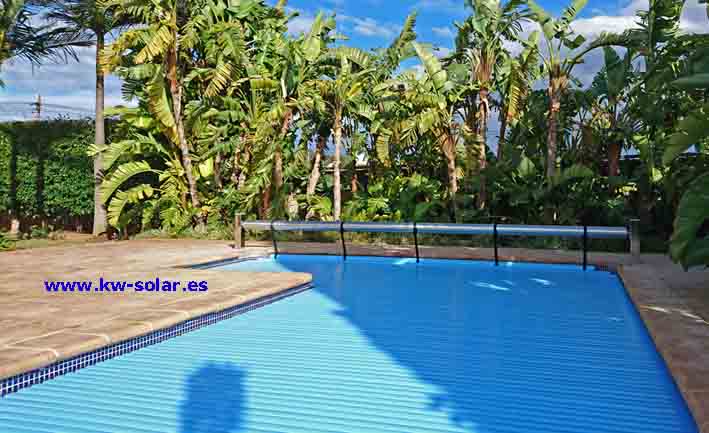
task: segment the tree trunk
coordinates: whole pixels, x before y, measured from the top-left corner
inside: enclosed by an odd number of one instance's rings
[[[242,176],[244,171],[242,167],[241,158],[241,146],[245,147],[245,134],[242,133],[240,136],[239,145],[236,145],[233,150],[232,166],[231,179],[232,184],[236,186],[239,190],[243,185],[239,182]]]
[[[508,123],[507,116],[507,111],[504,107],[500,112],[501,115],[500,120],[500,127],[498,143],[497,151],[497,155],[496,155],[498,162],[502,160],[504,152],[503,153],[504,146],[506,142],[506,131]]]
[[[458,191],[458,187],[456,161],[456,149],[454,137],[451,133],[444,133],[446,134],[439,138],[441,145],[447,164],[447,174],[449,186],[449,194],[451,214],[454,221],[457,221],[457,212],[456,195]]]
[[[269,187],[264,189],[262,196],[261,204],[259,212],[261,219],[268,219],[270,215],[271,201],[271,188]]]
[[[215,185],[219,191],[220,190],[221,190],[223,186],[221,176],[221,167],[222,157],[220,152],[217,152],[215,156],[214,163],[214,177]]]
[[[484,208],[486,203],[486,180],[483,171],[486,167],[487,161],[487,147],[486,143],[487,139],[487,125],[489,109],[488,93],[488,89],[480,89],[479,94],[480,101],[478,107],[476,118],[477,118],[477,123],[476,140],[478,144],[478,160],[477,169],[479,176],[480,184],[480,188],[477,200],[477,207],[480,209]]]
[[[337,110],[335,114],[334,129],[335,152],[334,155],[334,210],[333,215],[335,220],[339,221],[341,217],[341,178],[340,174],[341,152],[342,128],[341,110]]]
[[[315,151],[312,168],[307,188],[306,195],[309,197],[315,194],[317,184],[319,180],[320,174],[320,166],[322,158],[322,154],[326,144],[328,138],[327,135],[319,135],[318,140]]]
[[[19,237],[20,231],[19,208],[19,204],[17,198],[17,190],[18,184],[17,173],[18,151],[16,137],[11,137],[10,140],[9,183],[9,206],[10,228],[9,234],[11,238],[16,239]]]
[[[454,139],[451,134],[446,134],[442,139],[442,149],[447,162],[447,172],[449,184],[449,192],[452,198],[458,191],[456,163],[456,151]]]
[[[293,114],[291,109],[287,109],[283,121],[280,132],[279,140],[276,146],[274,154],[273,184],[278,191],[283,185],[283,165],[282,146],[290,126]]]
[[[613,142],[608,145],[608,176],[620,176],[620,168],[621,148],[621,144],[617,142]]]
[[[201,205],[198,195],[196,181],[193,171],[193,166],[188,143],[186,138],[182,113],[182,93],[183,89],[178,77],[179,35],[175,34],[175,45],[169,53],[167,65],[168,68],[167,75],[170,82],[170,90],[177,133],[178,143],[182,156],[182,161],[188,183],[190,195],[191,203],[195,210],[199,209]],[[200,225],[204,223],[203,216],[200,216]]]
[[[556,92],[550,91],[550,108],[547,127],[548,131],[547,140],[547,178],[550,179],[556,175],[557,171],[557,165],[556,161],[557,157],[557,140],[558,118],[558,113],[560,109],[560,102]]]
[[[243,158],[242,167],[238,176],[237,187],[240,189],[244,187],[246,182],[246,171],[243,167],[248,167],[249,162],[251,157],[248,149],[245,149],[243,153]]]
[[[96,66],[95,101],[95,144],[100,147],[105,144],[104,93],[104,74],[100,62],[100,54],[104,47],[104,30],[99,16],[99,24],[95,30],[96,38]],[[93,164],[94,186],[94,212],[92,233],[95,237],[107,232],[106,228],[107,220],[106,209],[101,197],[100,188],[103,178],[103,170],[102,153],[97,153],[94,157]]]

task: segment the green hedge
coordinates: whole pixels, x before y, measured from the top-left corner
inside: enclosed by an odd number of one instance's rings
[[[64,220],[72,218],[90,216],[93,211],[93,175],[92,160],[87,154],[88,147],[94,140],[94,132],[93,123],[89,121],[55,120],[53,121],[0,123],[0,214],[7,215],[11,209],[15,208],[21,220]],[[13,205],[12,182],[14,177],[16,186],[16,201]]]

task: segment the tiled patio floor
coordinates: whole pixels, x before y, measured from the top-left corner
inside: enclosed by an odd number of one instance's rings
[[[224,242],[196,241],[161,241],[157,240],[101,243],[0,253],[0,375],[0,379],[44,366],[73,356],[170,326],[207,313],[222,310],[308,283],[311,279],[309,274],[233,273],[179,268],[175,267],[237,257],[235,251]],[[92,281],[96,285],[100,277],[114,281],[151,281],[157,279],[183,282],[207,280],[208,292],[136,292],[128,289],[125,293],[100,292],[48,293],[44,281]]]

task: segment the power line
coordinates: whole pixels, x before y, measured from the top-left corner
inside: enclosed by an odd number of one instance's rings
[[[58,118],[79,119],[94,118],[94,110],[85,108],[59,104],[46,103],[39,95],[36,101],[6,101],[0,100],[0,121],[15,121],[50,120]]]

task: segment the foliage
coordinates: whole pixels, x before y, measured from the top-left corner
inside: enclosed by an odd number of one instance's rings
[[[5,61],[15,58],[24,59],[36,65],[40,64],[45,59],[66,61],[69,57],[76,59],[75,47],[89,46],[91,42],[76,32],[68,32],[47,22],[39,23],[40,19],[36,15],[39,6],[44,4],[44,0],[0,0],[0,67]]]
[[[685,179],[690,171],[699,180],[707,169],[686,151],[706,152],[706,70],[707,34],[683,34],[679,28],[682,2],[650,0],[648,10],[638,13],[638,26],[622,34],[603,34],[591,42],[574,32],[574,23],[587,1],[573,0],[556,18],[532,1],[469,0],[469,16],[457,25],[456,49],[443,58],[416,35],[416,13],[409,16],[389,46],[366,52],[345,43],[334,17],[318,13],[309,30],[293,36],[287,29],[294,16],[282,1],[271,7],[263,0],[160,0],[111,0],[105,3],[112,18],[133,22],[102,53],[102,67],[122,77],[124,96],[137,100],[137,106],[114,108],[109,114],[119,117],[120,138],[91,148],[91,154],[101,156],[106,174],[101,189],[111,225],[127,233],[153,229],[173,236],[221,231],[238,211],[249,218],[451,221],[479,222],[498,215],[520,223],[620,225],[629,216],[638,216],[666,239],[676,212],[674,256],[690,257],[693,243],[705,232],[693,205],[701,202],[700,189]],[[603,50],[604,64],[589,87],[574,74],[591,50]],[[498,110],[501,130],[496,156],[487,132],[492,110]],[[523,25],[533,19],[540,29],[522,38]],[[637,161],[622,160],[623,150],[639,152]]]
[[[88,122],[78,121],[58,120],[38,122],[0,124],[0,192],[0,212],[12,210],[14,198],[17,213],[27,218],[52,219],[69,218],[90,215],[93,210],[93,181],[91,171],[91,162],[85,153],[93,138],[93,128]],[[12,170],[12,151],[16,152],[16,170]],[[12,180],[17,184],[15,197],[12,197]]]
[[[14,249],[15,245],[15,243],[6,233],[2,232],[0,232],[0,251],[6,251]]]
[[[345,210],[346,219],[354,221],[432,221],[440,220],[445,214],[445,200],[441,192],[442,186],[439,181],[426,178],[415,173],[410,177],[396,176],[369,186],[366,192],[360,193],[349,202]]]
[[[679,203],[674,223],[674,230],[670,243],[670,256],[686,268],[696,266],[709,266],[709,174],[705,165],[701,165],[703,158],[696,156],[688,162],[693,166],[695,178],[688,183]],[[677,123],[677,132],[670,136],[663,158],[663,163],[668,164],[694,146],[699,154],[706,152],[709,136],[706,127],[709,122],[709,103],[705,103],[691,112]],[[689,89],[709,89],[709,77],[703,72],[691,73],[676,80],[674,84],[680,88]],[[700,63],[700,71],[704,71],[709,63],[709,44],[691,60],[695,68]]]

